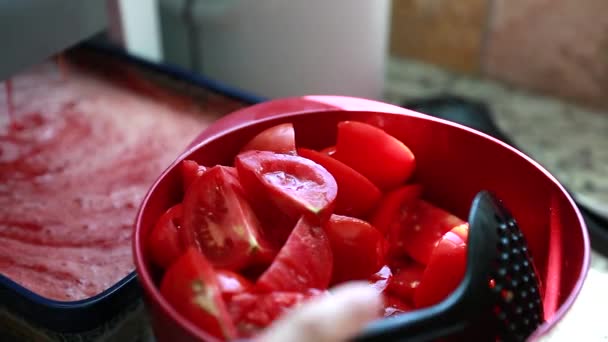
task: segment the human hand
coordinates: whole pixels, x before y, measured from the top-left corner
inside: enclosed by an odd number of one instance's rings
[[[285,341],[296,342],[304,341],[327,342],[343,342],[355,336],[371,321],[377,318],[383,306],[381,295],[366,283],[358,282],[350,282],[337,287],[331,290],[331,295],[316,298],[289,313],[275,323],[255,340],[259,342],[281,342]]]

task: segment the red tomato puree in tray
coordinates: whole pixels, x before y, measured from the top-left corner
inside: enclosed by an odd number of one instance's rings
[[[200,131],[220,116],[247,105],[230,98],[208,92],[197,101],[180,97],[139,75],[135,69],[105,60],[88,59],[79,55],[67,58],[68,76],[63,78],[55,63],[44,63],[11,78],[12,95],[0,97],[0,139],[0,266],[0,273],[29,290],[45,298],[61,301],[74,301],[88,298],[104,291],[133,271],[131,251],[131,237],[133,222],[140,202],[151,184]],[[13,107],[12,115],[7,115],[7,104]]]

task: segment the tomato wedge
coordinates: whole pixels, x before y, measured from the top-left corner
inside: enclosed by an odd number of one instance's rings
[[[182,247],[180,242],[178,229],[181,229],[183,217],[183,208],[182,204],[177,204],[167,210],[160,218],[147,239],[147,246],[148,252],[153,263],[165,269],[169,267],[182,253]]]
[[[434,249],[419,285],[414,295],[414,303],[417,308],[427,307],[433,305],[442,301],[454,291],[463,279],[466,269],[466,244],[468,233],[468,224],[463,224],[454,228],[445,234]]]
[[[388,285],[387,291],[401,299],[409,302],[413,302],[415,292],[421,282],[425,266],[415,263],[410,263],[410,264],[395,271]]]
[[[431,253],[433,249],[445,233],[457,226],[464,224],[464,221],[446,211],[435,206],[423,200],[417,200],[402,207],[400,221],[401,229],[396,235],[395,243],[391,251],[405,251],[411,258],[424,265],[428,264]]]
[[[216,273],[217,273],[218,283],[220,290],[224,299],[228,299],[237,294],[246,292],[253,287],[253,284],[248,280],[242,276],[234,272],[226,270],[217,270]]]
[[[356,171],[338,160],[326,154],[312,150],[303,148],[297,150],[300,156],[307,158],[319,164],[332,174],[337,184],[338,188],[334,213],[336,214],[362,218],[372,209],[376,206],[381,196],[381,192],[373,183]]]
[[[287,291],[303,292],[311,288],[318,289],[326,289],[331,279],[333,260],[332,252],[329,240],[324,230],[317,224],[313,223],[311,219],[303,216],[296,225],[285,244],[267,270],[261,275],[256,284],[257,288],[262,292]]]
[[[274,253],[260,233],[260,226],[258,220],[245,198],[241,187],[231,168],[216,165],[205,172],[194,181],[186,193],[183,204],[184,216],[182,235],[186,246],[195,246],[210,260],[215,267],[233,270],[237,270],[257,261],[269,261]]]
[[[311,291],[307,293],[293,292],[272,292],[263,294],[253,293],[244,293],[235,295],[228,303],[229,312],[233,321],[236,322],[236,326],[239,338],[249,338],[253,337],[262,330],[270,325],[272,322],[312,297]]]
[[[182,315],[211,335],[224,339],[231,339],[236,337],[236,331],[222,298],[214,269],[205,257],[194,248],[189,248],[167,271],[162,280],[160,290],[165,299]]]
[[[409,148],[400,141],[379,128],[365,123],[353,121],[343,121],[338,124],[336,151],[334,157],[357,171],[370,180],[382,190],[389,190],[404,183],[413,174],[415,167],[415,158]]]
[[[302,215],[313,215],[326,220],[333,210],[337,193],[337,185],[335,179],[326,169],[310,160],[302,157],[263,151],[249,151],[237,155],[235,163],[241,182],[251,201],[262,204],[270,204],[266,209],[274,207],[278,209],[289,217],[297,219]]]
[[[381,200],[370,221],[373,226],[390,239],[396,238],[397,237],[388,234],[399,232],[400,228],[399,220],[401,213],[401,208],[411,202],[419,198],[422,191],[422,187],[416,184],[414,185],[406,185],[396,189],[386,194]]]
[[[380,270],[385,263],[385,259],[387,250],[387,243],[381,233],[368,223],[362,220],[350,217],[336,215],[332,215],[330,219],[325,226],[325,230],[329,239],[331,246],[333,258],[333,272],[331,284],[335,284],[350,280],[357,280],[366,279]]]
[[[183,160],[180,165],[181,170],[184,193],[188,190],[189,186],[194,182],[194,180],[205,172],[207,168],[204,166],[199,165],[196,161],[190,160]]]
[[[292,123],[286,123],[284,124],[277,125],[263,131],[250,140],[242,149],[241,152],[253,150],[268,151],[279,153],[292,154],[292,155],[296,154],[295,133]]]

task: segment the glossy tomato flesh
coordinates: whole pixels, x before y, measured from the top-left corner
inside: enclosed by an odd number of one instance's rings
[[[413,174],[415,167],[415,158],[409,148],[400,141],[379,128],[365,123],[353,121],[338,122],[336,151],[334,157],[359,172],[374,183],[382,190],[392,189],[404,183]]]
[[[162,280],[160,290],[162,294],[175,310],[203,330],[212,335],[224,339],[231,339],[236,337],[236,330],[222,298],[216,275],[212,266],[204,256],[194,248],[190,248],[169,267]]]
[[[334,213],[336,214],[362,218],[376,206],[381,196],[381,192],[372,182],[350,167],[326,154],[305,148],[299,148],[298,154],[315,162],[324,167],[335,179],[338,189]]]
[[[182,204],[177,204],[166,211],[160,218],[147,239],[147,248],[151,259],[154,264],[165,269],[169,267],[181,254],[183,250],[179,237],[179,230],[181,229],[183,217],[183,208]]]
[[[261,292],[284,291],[302,292],[311,289],[326,289],[329,284],[332,274],[333,257],[330,242],[325,232],[318,223],[313,222],[310,218],[302,217],[298,222],[284,245],[270,266],[258,279],[256,286]]]
[[[183,201],[184,217],[182,236],[186,246],[194,246],[206,256],[215,267],[233,270],[237,270],[256,262],[268,262],[274,253],[260,232],[260,225],[253,211],[245,198],[241,187],[231,168],[220,166],[216,166],[209,169],[194,181],[189,188]]]
[[[397,315],[414,310],[414,307],[406,301],[399,297],[392,295],[388,294],[384,296],[384,318],[389,317]]]
[[[468,224],[462,224],[445,233],[437,245],[433,250],[428,264],[425,269],[419,285],[414,295],[414,303],[417,308],[427,307],[439,303],[452,293],[457,287],[463,279],[466,269],[466,251],[468,231]]]
[[[286,123],[284,124],[280,124],[267,129],[258,134],[253,138],[242,148],[241,152],[253,150],[264,151],[269,151],[279,153],[292,154],[296,154],[295,133],[292,123]]]
[[[366,279],[380,270],[385,263],[385,259],[387,250],[387,243],[381,233],[368,223],[362,220],[350,217],[336,215],[332,215],[325,228],[331,246],[333,258],[333,272],[331,284],[335,284],[350,280],[359,280]]]

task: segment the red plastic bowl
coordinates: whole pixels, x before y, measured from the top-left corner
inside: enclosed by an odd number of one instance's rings
[[[542,279],[544,290],[544,305],[548,320],[531,336],[531,341],[551,330],[572,305],[582,287],[589,265],[589,243],[585,224],[572,199],[554,177],[537,163],[520,152],[489,136],[463,126],[387,104],[355,98],[328,96],[311,96],[270,101],[243,109],[220,119],[202,133],[193,143],[159,178],[145,197],[137,217],[133,242],[135,265],[158,341],[214,340],[209,335],[180,316],[160,294],[158,287],[158,276],[151,268],[144,250],[145,238],[161,214],[181,197],[180,174],[177,166],[182,159],[193,159],[205,165],[228,164],[244,143],[265,128],[289,121],[295,125],[297,145],[320,149],[335,143],[336,123],[343,120],[356,120],[375,124],[404,142],[414,153],[417,159],[416,179],[424,185],[426,198],[462,217],[466,217],[473,197],[478,191],[485,189],[495,192],[512,212],[528,240],[531,252]]]

